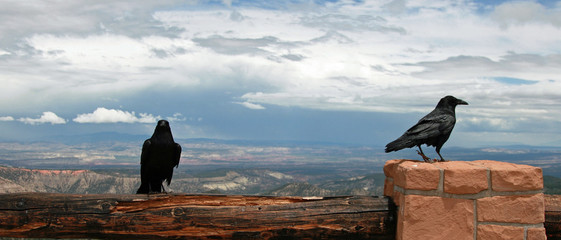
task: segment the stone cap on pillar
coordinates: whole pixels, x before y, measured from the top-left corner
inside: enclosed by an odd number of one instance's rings
[[[487,160],[468,161],[456,161],[429,163],[413,160],[406,160],[402,159],[387,161],[384,167],[384,172],[390,182],[386,181],[386,188],[392,188],[384,191],[386,196],[392,196],[393,186],[397,186],[405,190],[432,190],[439,191],[450,194],[476,194],[485,191],[508,192],[533,191],[538,191],[543,189],[543,174],[541,168],[532,166]]]

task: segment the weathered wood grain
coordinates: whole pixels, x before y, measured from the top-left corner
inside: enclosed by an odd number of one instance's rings
[[[161,239],[165,238],[184,239],[355,239],[395,239],[395,210],[389,199],[381,197],[341,197],[319,198],[249,196],[197,195],[158,194],[154,195],[80,195],[33,193],[0,194],[0,236],[9,237],[101,238],[120,239]]]
[[[546,232],[548,239],[561,239],[561,195],[545,195],[545,220],[544,227],[546,228]]]

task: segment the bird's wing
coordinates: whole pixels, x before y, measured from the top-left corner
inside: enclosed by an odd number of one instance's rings
[[[175,147],[171,161],[172,165],[171,166],[168,170],[167,175],[165,179],[167,183],[168,187],[170,185],[173,175],[173,167],[175,167],[177,168],[179,164],[181,153],[181,149],[182,151],[180,144],[175,143]]]
[[[174,154],[174,166],[177,167],[178,167],[180,160],[182,149],[180,144],[176,143],[176,146]]]
[[[454,116],[450,115],[446,115],[442,117],[440,126],[439,127],[439,131],[444,134],[450,134],[453,129],[455,125],[456,120]]]
[[[142,148],[141,157],[141,165],[145,164],[149,155],[149,154],[151,143],[150,139],[146,139],[144,143]]]
[[[439,136],[447,133],[451,131],[454,126],[455,120],[454,116],[447,114],[443,114],[439,115],[428,115],[423,118],[415,125],[405,132],[407,136],[413,136],[418,139],[425,139]]]

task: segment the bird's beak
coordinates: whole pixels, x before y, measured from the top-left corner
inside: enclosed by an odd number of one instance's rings
[[[457,104],[460,105],[470,105],[468,103],[460,99],[457,99]]]

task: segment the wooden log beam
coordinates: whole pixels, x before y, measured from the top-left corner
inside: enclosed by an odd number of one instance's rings
[[[0,194],[0,236],[5,237],[80,238],[133,239],[161,239],[165,238],[186,239],[271,239],[285,238],[306,239],[395,239],[395,230],[396,224],[395,209],[389,198],[364,196],[358,197],[330,197],[322,198],[243,196],[169,194],[147,195],[80,195],[37,193],[24,193],[20,194]]]
[[[561,239],[561,195],[545,195],[545,220],[544,227],[546,228],[546,232],[548,239]]]

